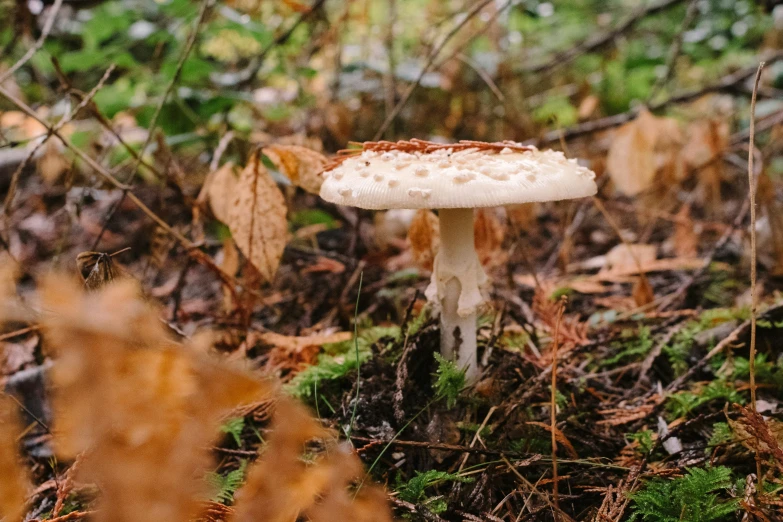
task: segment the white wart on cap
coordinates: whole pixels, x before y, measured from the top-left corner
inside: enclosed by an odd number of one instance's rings
[[[419,150],[394,149],[385,151],[369,149],[348,158],[324,173],[321,197],[332,203],[369,209],[431,208],[436,209],[490,207],[511,204],[564,200],[594,195],[597,189],[592,171],[565,157],[562,152],[549,150],[543,151],[510,142],[504,148],[492,143],[493,148],[466,147],[464,143],[455,144],[453,149],[442,145],[428,149],[415,141],[401,143],[417,145]]]

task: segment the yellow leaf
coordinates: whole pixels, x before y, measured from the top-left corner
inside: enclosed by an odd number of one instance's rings
[[[311,193],[318,195],[323,181],[322,172],[327,162],[326,157],[320,153],[305,147],[294,145],[271,145],[264,148],[263,152],[275,165],[294,185],[298,186]]]
[[[286,206],[281,192],[261,162],[257,152],[252,155],[250,161],[241,174],[234,190],[233,201],[228,213],[227,223],[237,246],[266,281],[271,281],[279,265],[287,240]]]

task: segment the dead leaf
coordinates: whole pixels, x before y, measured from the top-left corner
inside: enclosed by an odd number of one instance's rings
[[[333,522],[340,521],[363,522],[393,522],[384,491],[374,486],[363,487],[355,493],[349,488],[354,482],[361,478],[362,472],[362,463],[349,443],[344,443],[339,445],[331,455],[326,463],[331,473],[328,489],[319,502],[307,509],[307,519],[313,522]]]
[[[264,147],[263,152],[275,165],[294,185],[298,186],[311,193],[318,195],[323,181],[322,172],[328,160],[323,154],[308,148],[296,145],[285,145],[275,144]]]
[[[44,152],[38,160],[37,165],[41,176],[47,185],[51,186],[58,182],[70,168],[70,163],[60,149],[57,140],[48,140],[45,146]]]
[[[635,119],[618,128],[609,149],[606,168],[617,190],[626,196],[635,196],[651,188],[656,181],[656,174],[660,171],[667,171],[666,176],[661,176],[659,182],[671,181],[665,178],[680,176],[680,163],[678,159],[679,145],[682,140],[678,123],[673,118],[659,118],[643,108]]]
[[[339,274],[345,272],[345,265],[337,260],[322,256],[318,256],[314,264],[310,265],[301,271],[302,274],[317,273],[327,272],[335,274]]]
[[[80,253],[76,259],[77,268],[84,281],[85,287],[89,290],[95,290],[112,281],[115,277],[112,260],[110,254],[102,252],[95,252],[89,251]]]
[[[624,273],[630,270],[636,270],[637,272],[640,265],[643,267],[654,261],[657,257],[657,248],[655,245],[643,244],[635,244],[627,245],[623,243],[612,248],[605,256],[606,263],[602,271],[614,273]]]
[[[584,120],[588,118],[595,112],[598,107],[600,101],[598,97],[592,94],[590,94],[583,99],[580,103],[578,109],[578,116],[580,120]]]
[[[655,299],[654,293],[651,285],[646,277],[642,275],[635,281],[632,291],[632,296],[636,305],[641,307],[642,306],[652,303]]]
[[[425,209],[419,209],[412,221],[408,230],[408,238],[414,258],[418,264],[427,270],[432,270],[434,258],[437,254],[439,247],[439,222],[437,217],[432,211]]]
[[[702,199],[711,212],[716,213],[720,211],[721,198],[720,189],[724,174],[724,167],[721,158],[728,145],[730,131],[728,122],[724,119],[706,119],[691,123],[687,129],[687,142],[682,149],[682,156],[687,167],[691,170],[696,170]]]
[[[690,216],[690,205],[684,205],[676,215],[675,230],[673,238],[673,246],[674,252],[678,257],[689,258],[695,258],[698,254],[698,237],[694,229],[694,224]]]
[[[202,193],[208,201],[213,214],[219,221],[228,224],[230,218],[230,214],[239,183],[238,177],[235,172],[235,166],[232,162],[228,162],[218,169],[207,176],[202,189]],[[202,198],[200,193],[199,198]]]
[[[9,398],[0,395],[0,519],[9,522],[21,521],[25,511],[25,501],[28,493],[31,489],[26,473],[22,467],[19,455],[18,438],[22,432],[17,415],[17,404]]]
[[[534,222],[537,216],[539,203],[525,203],[525,204],[509,205],[505,207],[508,218],[513,228],[519,231],[523,231],[529,228]]]
[[[353,332],[340,332],[329,334],[316,334],[305,336],[287,336],[271,332],[265,332],[258,335],[258,338],[265,343],[289,351],[300,351],[307,347],[314,346],[320,347],[326,344],[338,343],[347,341],[353,338]]]
[[[554,427],[556,440],[562,444],[565,448],[570,456],[575,459],[579,458],[577,453],[575,449],[571,443],[562,432],[558,427]],[[540,427],[551,433],[552,431],[552,426],[546,423],[535,421],[527,421],[526,424]]]
[[[607,169],[616,189],[627,196],[634,196],[648,189],[652,186],[656,172],[654,152],[655,141],[657,137],[657,127],[655,123],[655,118],[648,110],[643,110],[635,120],[625,124],[618,129],[610,147],[607,159]]]
[[[265,280],[271,281],[276,272],[287,241],[288,224],[286,218],[287,211],[283,195],[260,160],[259,152],[252,155],[248,164],[242,172],[235,188],[227,222],[233,238],[239,249]]]
[[[477,254],[482,265],[486,267],[499,265],[505,262],[507,257],[502,248],[506,232],[506,227],[502,224],[493,210],[481,208],[476,211],[474,226],[474,242]]]

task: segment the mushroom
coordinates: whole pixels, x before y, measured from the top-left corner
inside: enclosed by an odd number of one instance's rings
[[[491,143],[464,141],[454,144],[440,144],[418,140],[396,142],[366,142],[361,149],[344,151],[325,171],[320,196],[328,202],[368,209],[438,209],[440,229],[440,248],[435,260],[431,282],[425,294],[441,315],[441,354],[465,370],[467,383],[475,383],[478,377],[476,330],[477,310],[484,301],[480,289],[489,281],[479,262],[474,244],[474,208],[562,200],[594,195],[597,190],[593,172],[557,151],[536,149],[513,142]]]

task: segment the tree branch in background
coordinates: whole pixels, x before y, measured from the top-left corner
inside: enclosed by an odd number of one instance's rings
[[[658,13],[683,2],[685,0],[666,0],[639,10],[611,31],[589,38],[571,48],[557,54],[548,61],[540,64],[522,67],[519,73],[540,73],[550,71],[569,63],[578,57],[582,55],[604,46],[618,36],[630,30],[639,22],[647,17]]]
[[[474,17],[486,6],[490,4],[493,0],[482,0],[469,11],[459,23],[452,28],[450,32],[446,34],[439,44],[435,46],[429,54],[415,81],[410,85],[394,108],[388,115],[374,136],[373,141],[377,141],[381,139],[386,132],[393,121],[394,121],[419,85],[425,74],[431,70],[435,60],[445,47],[448,42]],[[511,5],[512,0],[508,0],[501,5],[497,7],[497,12],[500,13]]]
[[[4,83],[9,78],[31,58],[44,44],[52,28],[57,15],[62,5],[63,0],[55,0],[41,34],[39,38],[31,48],[24,54],[22,58],[1,75],[0,73],[0,84]]]
[[[531,139],[524,143],[543,145],[559,141],[561,137],[566,140],[618,126],[635,118],[641,107],[637,107],[626,112],[586,122],[567,128],[548,132],[538,139]],[[649,111],[658,111],[673,105],[694,100],[706,94],[734,89],[754,75],[758,66],[750,66],[726,75],[717,81],[700,88],[678,94],[658,103],[648,106]],[[777,51],[761,58],[768,64],[774,63],[783,59],[783,51]]]
[[[167,100],[178,81],[185,63],[198,37],[199,30],[205,19],[208,11],[214,0],[203,0],[194,26],[179,59],[173,76],[159,102],[154,113],[144,142],[138,154],[134,156],[135,160],[128,176],[124,181],[126,187],[117,202],[107,212],[100,230],[90,250],[96,250],[112,218],[125,199],[132,185],[130,185],[135,178],[143,157],[155,133],[158,119]]]
[[[675,36],[670,47],[665,66],[665,73],[659,77],[653,86],[648,98],[648,102],[654,99],[658,93],[668,82],[673,74],[676,62],[681,50],[685,32],[695,19],[698,12],[697,8],[698,4],[697,0],[691,0],[687,8],[686,14],[682,24],[678,32]]]

